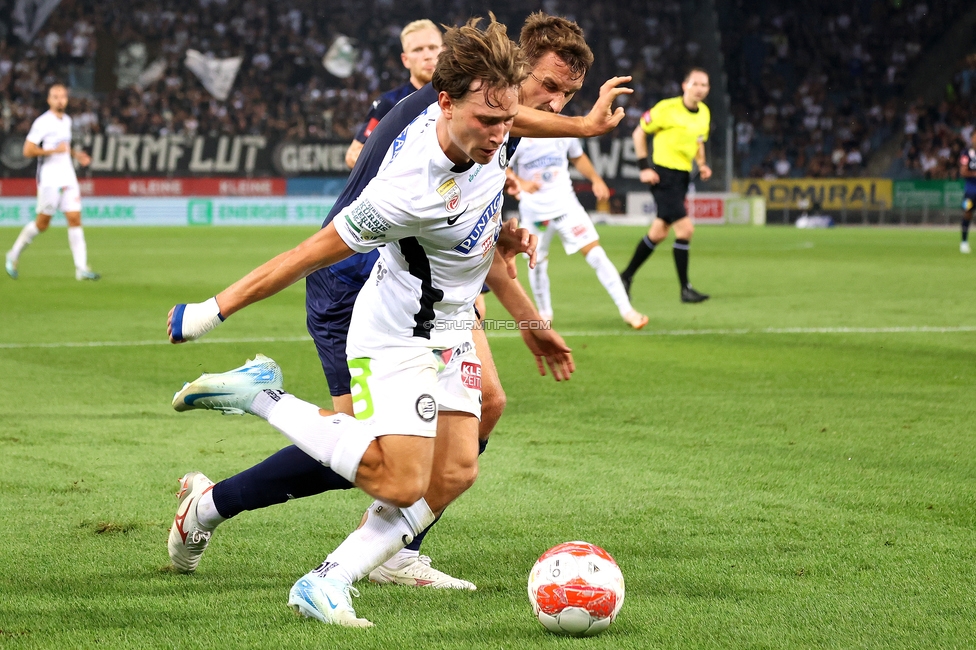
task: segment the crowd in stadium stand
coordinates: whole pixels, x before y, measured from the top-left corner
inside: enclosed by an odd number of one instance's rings
[[[327,3],[310,0],[195,0],[192,12],[182,0],[139,0],[103,2],[92,0],[64,0],[33,40],[23,44],[6,32],[0,38],[0,131],[25,133],[36,116],[45,109],[46,87],[60,79],[74,89],[70,111],[79,130],[110,133],[193,134],[263,134],[275,138],[350,140],[373,99],[382,92],[406,82],[408,76],[400,61],[399,31],[404,23],[425,16],[443,24],[459,24],[471,16],[486,14],[482,3],[455,1],[331,0]],[[637,93],[629,98],[628,121],[621,129],[633,128],[647,100],[678,94],[681,70],[699,47],[682,39],[681,4],[676,0],[628,0],[611,3],[592,3],[581,0],[542,0],[538,2],[494,1],[491,7],[515,39],[526,14],[538,8],[579,21],[597,58],[583,92],[566,112],[581,111],[593,103],[603,79],[632,72]],[[230,96],[223,102],[214,98],[183,63],[188,48],[219,58],[244,57]],[[339,34],[351,37],[360,54],[351,75],[343,79],[324,70],[322,57]],[[160,78],[138,85],[137,74],[157,61],[161,69]],[[110,89],[99,89],[98,77],[108,65],[115,75]]]
[[[901,100],[907,72],[922,51],[944,33],[969,5],[969,0],[943,0],[928,2],[911,2],[871,0],[829,0],[783,3],[772,0],[737,0],[727,5],[722,20],[730,93],[736,119],[737,171],[742,175],[772,178],[794,176],[857,176],[863,174],[866,160],[879,145],[897,132],[905,115]]]
[[[970,137],[976,125],[976,52],[966,58],[948,89],[944,100],[935,103],[913,102],[906,111],[903,120],[901,152],[889,174],[895,177],[921,177],[929,179],[959,179],[959,159],[962,151],[970,146]]]

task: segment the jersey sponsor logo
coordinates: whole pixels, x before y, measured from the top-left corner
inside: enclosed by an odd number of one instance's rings
[[[543,156],[543,157],[530,161],[524,164],[525,169],[534,169],[542,167],[561,167],[564,162],[565,162],[566,158],[562,156]]]
[[[454,248],[455,251],[464,254],[470,253],[481,238],[489,224],[501,208],[503,197],[503,191],[500,191],[489,204],[482,213],[472,229],[465,239]]]
[[[438,187],[436,191],[444,200],[446,212],[455,213],[460,207],[461,193],[461,189],[453,179],[449,179]],[[448,219],[449,225],[453,225],[452,220]]]
[[[392,145],[391,161],[395,158],[402,149],[405,144],[407,138],[407,134],[411,126],[419,119],[427,114],[427,109],[425,109],[405,127],[395,139]]]
[[[481,365],[476,363],[464,361],[461,366],[461,376],[462,384],[468,389],[481,391]]]
[[[418,397],[415,405],[417,414],[423,422],[432,422],[436,416],[437,410],[436,403],[433,397],[429,394],[423,394]]]
[[[468,176],[468,181],[473,182],[480,172],[484,165],[478,164],[475,168],[473,172]]]
[[[363,199],[344,219],[359,241],[364,243],[377,240],[383,237],[385,232],[389,230],[392,226],[367,199]]]

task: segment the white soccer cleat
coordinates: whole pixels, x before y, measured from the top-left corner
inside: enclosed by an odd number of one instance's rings
[[[280,390],[282,386],[282,373],[280,368],[272,359],[258,353],[253,360],[249,360],[241,367],[222,373],[204,374],[192,382],[186,383],[180,391],[175,394],[172,403],[174,410],[181,412],[194,409],[218,410],[225,414],[243,415],[247,412],[256,395],[264,390]]]
[[[444,589],[477,590],[476,585],[468,581],[456,578],[431,567],[431,558],[425,555],[419,555],[417,558],[395,570],[390,569],[382,565],[371,571],[368,577],[370,581],[379,584],[398,584],[410,586],[427,587],[438,589]]]
[[[10,252],[7,252],[5,256],[5,269],[7,274],[14,280],[18,279],[19,275],[17,268],[17,261],[12,258]]]
[[[971,253],[970,245],[968,241],[960,242],[960,252],[966,254]],[[8,272],[9,274],[9,269]]]
[[[633,309],[623,316],[624,321],[631,327],[636,330],[639,330],[646,326],[649,320],[648,316],[640,313]]]
[[[96,281],[100,279],[101,275],[88,269],[76,269],[75,276],[77,281]]]
[[[200,472],[189,472],[180,479],[180,491],[176,494],[179,501],[175,518],[169,534],[168,545],[169,556],[176,571],[182,573],[191,573],[195,571],[202,555],[208,544],[214,529],[202,527],[197,517],[197,505],[201,497],[213,487],[214,483]]]
[[[359,597],[359,592],[352,586],[335,579],[318,577],[310,572],[298,580],[290,590],[288,604],[298,615],[319,620],[324,623],[353,627],[370,627],[374,624],[364,618],[357,618],[351,603],[351,596]]]

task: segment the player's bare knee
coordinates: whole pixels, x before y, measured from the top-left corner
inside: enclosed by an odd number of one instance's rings
[[[496,389],[488,393],[483,393],[483,400],[481,408],[482,412],[482,422],[490,422],[493,426],[500,418],[507,404],[507,395],[500,386]]]

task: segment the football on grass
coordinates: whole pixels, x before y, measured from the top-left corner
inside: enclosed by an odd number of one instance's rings
[[[528,595],[535,615],[546,629],[557,634],[577,636],[593,636],[607,629],[619,612],[624,600],[625,590],[622,573],[613,558],[603,548],[581,541],[558,544],[544,553],[533,567],[528,579]]]

